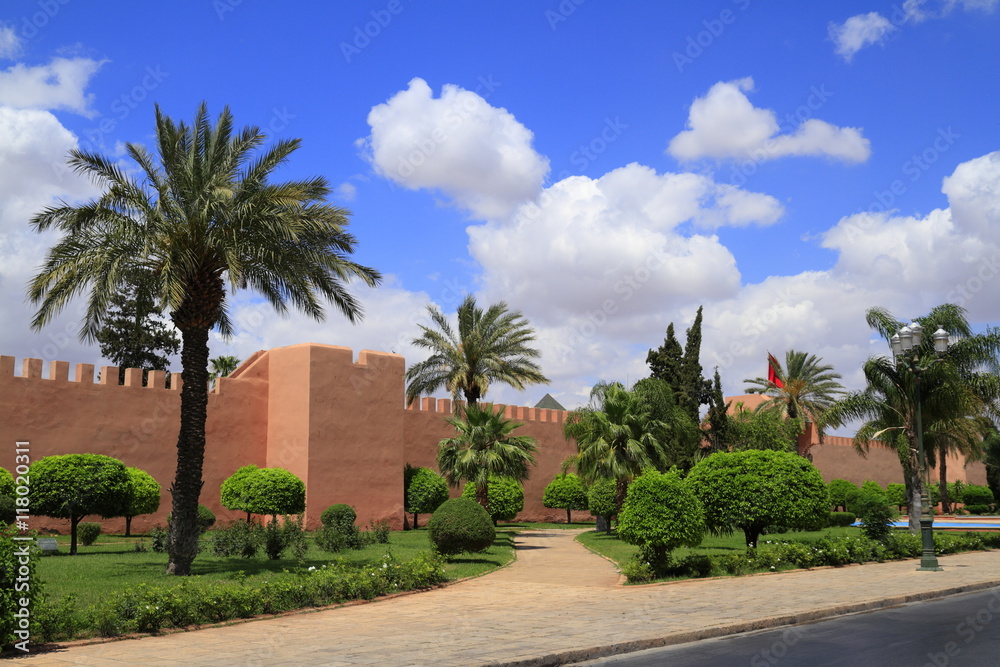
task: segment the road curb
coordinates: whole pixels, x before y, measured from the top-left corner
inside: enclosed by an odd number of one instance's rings
[[[1000,580],[994,580],[902,595],[876,600],[833,606],[801,613],[761,618],[691,631],[671,633],[662,636],[558,652],[522,660],[482,663],[480,667],[546,667],[573,663],[686,643],[748,632],[792,626],[819,621],[855,613],[878,610],[914,602],[937,599],[959,594],[980,591],[1000,586]]]

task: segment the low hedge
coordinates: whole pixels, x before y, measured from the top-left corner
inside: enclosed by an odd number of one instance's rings
[[[33,609],[33,617],[44,621],[31,636],[34,643],[71,639],[76,635],[112,637],[133,633],[156,633],[164,629],[216,623],[310,607],[316,607],[434,586],[446,581],[443,559],[431,554],[424,554],[402,563],[389,553],[376,563],[362,567],[354,567],[339,563],[269,577],[264,581],[240,580],[196,587],[184,582],[172,587],[148,587],[144,585],[111,593],[102,602],[82,610],[77,609],[71,597],[43,602],[38,609]]]
[[[830,512],[830,516],[829,525],[832,527],[847,527],[852,525],[857,519],[856,515],[852,512]]]

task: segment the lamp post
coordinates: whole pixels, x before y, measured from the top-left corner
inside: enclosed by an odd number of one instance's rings
[[[933,517],[930,506],[929,493],[930,476],[926,464],[923,435],[920,388],[923,373],[940,360],[940,356],[946,352],[949,346],[949,333],[940,327],[933,335],[933,347],[937,357],[925,364],[921,364],[920,348],[923,341],[923,326],[913,321],[910,325],[902,327],[889,341],[897,365],[904,365],[913,374],[915,391],[916,427],[920,474],[923,482],[920,496],[921,500],[921,512],[920,521],[922,541],[922,551],[921,562],[918,571],[941,571],[934,549],[933,530]]]

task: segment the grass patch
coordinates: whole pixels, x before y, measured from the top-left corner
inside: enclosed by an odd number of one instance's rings
[[[166,575],[167,554],[152,551],[138,552],[134,551],[136,542],[149,546],[149,539],[139,534],[128,538],[116,535],[101,535],[95,544],[87,547],[78,545],[78,556],[68,556],[70,536],[56,536],[60,554],[45,556],[38,560],[36,574],[44,584],[50,598],[74,594],[80,607],[86,607],[99,601],[114,591],[134,588],[142,584],[152,588],[174,586],[182,579],[193,586],[206,586],[216,583],[244,579],[251,582],[289,571],[295,571],[339,562],[358,567],[377,564],[389,549],[399,561],[407,561],[429,552],[429,539],[425,528],[415,530],[391,532],[389,544],[370,544],[363,549],[330,554],[318,548],[309,534],[309,549],[301,562],[293,558],[269,560],[262,556],[252,559],[217,557],[211,551],[210,532],[201,537],[202,551],[192,564],[192,576],[184,578]],[[484,574],[509,562],[514,558],[513,537],[517,531],[512,527],[500,527],[494,545],[486,552],[459,556],[445,563],[445,575],[451,580]]]

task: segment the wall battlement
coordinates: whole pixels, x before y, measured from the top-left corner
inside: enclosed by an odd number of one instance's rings
[[[522,406],[503,405],[505,418],[512,419],[522,422],[540,422],[565,423],[570,412],[566,411]],[[449,416],[455,414],[465,401],[454,402],[450,399],[440,399],[423,397],[406,406],[405,410],[412,412],[433,413]]]
[[[95,364],[76,363],[71,378],[70,373],[70,363],[65,361],[49,361],[47,376],[43,375],[44,363],[42,359],[26,358],[22,360],[20,376],[16,372],[16,358],[12,356],[0,356],[0,382],[9,379],[62,383],[80,386],[87,385],[136,387],[142,389],[159,389],[179,392],[182,386],[181,373],[170,373],[170,388],[167,387],[167,371],[148,371],[148,386],[142,387],[143,370],[134,368],[125,369],[124,383],[120,383],[120,368],[112,366],[101,366],[99,376],[99,380],[95,380]]]

